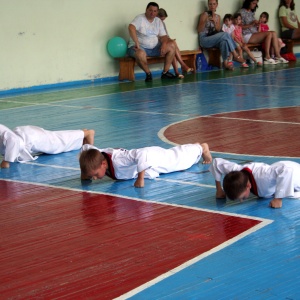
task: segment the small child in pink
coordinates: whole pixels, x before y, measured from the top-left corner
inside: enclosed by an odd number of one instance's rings
[[[266,12],[262,12],[259,19],[259,26],[258,31],[260,32],[264,32],[269,31],[269,27],[267,23],[269,18],[269,14]],[[278,43],[279,49],[285,47],[285,43],[283,43],[282,39],[278,38]],[[271,52],[272,52],[272,56],[274,56],[274,49],[272,49]],[[263,43],[263,47],[264,49],[264,45]]]
[[[225,32],[227,32],[233,38],[234,25],[233,24],[233,16],[230,14],[225,14],[224,18],[223,19],[222,31]],[[233,64],[232,60],[233,56],[231,52],[228,58],[228,60],[229,64]]]
[[[234,37],[233,37],[235,41],[240,47],[241,51],[239,54],[242,55],[242,52],[245,51],[253,62],[257,64],[257,66],[262,66],[262,62],[256,60],[256,59],[249,48],[247,47],[246,43],[244,43],[242,32],[242,18],[240,13],[235,13],[234,16],[234,22],[235,28],[234,33]],[[244,63],[244,64],[241,65],[241,67],[248,67],[248,65]]]

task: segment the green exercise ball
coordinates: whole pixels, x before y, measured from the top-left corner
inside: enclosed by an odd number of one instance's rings
[[[123,38],[119,37],[114,37],[110,39],[107,44],[107,50],[110,55],[111,56],[115,58],[122,57],[123,57],[126,55],[127,49],[127,44],[125,40]]]

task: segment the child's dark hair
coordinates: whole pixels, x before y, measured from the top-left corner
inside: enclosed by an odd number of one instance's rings
[[[267,22],[269,19],[269,14],[266,12],[262,12],[260,16],[261,17],[265,17]]]
[[[255,0],[244,0],[242,7],[242,8],[247,9],[251,8],[250,7],[250,4]],[[255,12],[258,7],[258,6],[257,4],[255,8],[250,11]],[[259,0],[256,1],[259,2]]]
[[[233,20],[233,18],[232,14],[225,14],[224,19],[223,17],[223,21],[224,23],[226,19]]]
[[[288,7],[285,0],[281,0],[279,5],[279,9],[281,6],[285,6],[287,9]],[[293,10],[295,9],[295,5],[294,0],[292,0],[290,4],[290,9]]]
[[[234,12],[233,18],[236,19],[239,17],[241,17],[241,13],[237,12],[235,14]]]
[[[100,167],[105,158],[101,152],[99,150],[95,149],[89,149],[81,152],[79,159],[80,168],[81,170],[81,174],[86,177],[88,177],[88,174],[93,171]]]
[[[226,174],[226,175],[223,180],[223,188],[226,195],[230,200],[236,200],[245,190],[246,189],[249,178],[248,177],[244,172],[240,171],[233,171]]]

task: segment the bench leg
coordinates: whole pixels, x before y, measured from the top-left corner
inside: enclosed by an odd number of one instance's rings
[[[221,68],[221,60],[220,56],[221,56],[219,48],[210,48],[212,49],[208,49],[208,64],[216,67]]]
[[[119,80],[128,80],[133,81],[135,80],[134,69],[135,65],[135,61],[133,60],[129,61],[119,61],[120,67],[119,76]]]

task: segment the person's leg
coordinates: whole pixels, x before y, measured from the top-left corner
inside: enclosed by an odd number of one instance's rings
[[[166,53],[165,56],[165,60],[163,72],[164,73],[168,72],[175,56],[175,42],[173,40],[169,39],[167,43]]]
[[[193,69],[186,65],[184,61],[182,59],[180,51],[177,45],[176,41],[174,41],[175,43],[175,56],[178,62],[180,63],[182,71],[187,72],[192,72],[193,70]]]
[[[210,152],[209,147],[207,143],[203,143],[201,144],[200,144],[202,148],[202,154],[203,162],[201,163],[206,164],[210,164],[212,161],[212,157]]]
[[[271,58],[270,55],[270,49],[272,37],[272,32],[258,32],[252,34],[248,42],[249,43],[257,44],[258,43],[265,43],[265,59],[269,60]]]
[[[300,39],[300,28],[296,28],[298,29],[294,29],[292,35],[292,39]]]
[[[248,55],[253,62],[256,63],[257,63],[256,59],[250,50],[247,46],[244,46],[243,49]]]
[[[271,39],[272,45],[273,50],[274,48],[274,52],[276,57],[279,58],[281,57],[280,52],[279,44],[278,43],[278,38],[276,32],[272,31],[271,30],[272,36],[272,41]]]
[[[238,56],[243,57],[243,50],[240,46],[238,47],[237,48],[237,52]],[[232,52],[231,55],[232,57]]]
[[[230,55],[234,50],[235,46],[233,40],[231,44],[230,42],[230,38],[232,39],[228,33],[222,32],[220,32],[216,34],[211,36],[206,36],[205,34],[201,33],[200,32],[199,39],[199,43],[200,47],[207,48],[213,48],[215,47],[220,49],[221,55],[223,60],[224,68],[232,70],[233,68],[233,64],[229,65],[228,63],[228,59]]]
[[[228,56],[229,58],[231,53],[232,55],[234,60],[243,64],[245,61],[243,58],[243,56],[238,54],[235,49],[236,47],[236,45],[234,41],[231,36],[227,33],[224,33],[223,37],[219,44],[224,66],[227,69],[231,69],[233,68],[232,64],[230,67],[230,63],[228,66]]]
[[[271,30],[272,36],[272,52],[274,49],[275,59],[276,61],[280,63],[287,63],[289,62],[285,59],[281,57],[280,52],[280,48],[277,35],[276,32],[272,31]]]
[[[87,144],[94,145],[94,139],[95,131],[93,130],[83,129],[84,135],[83,144]]]
[[[136,49],[133,47],[131,47],[128,51],[128,55],[134,58],[135,58],[136,62],[141,69],[147,74],[150,73],[150,70],[147,63],[147,55],[144,49]]]
[[[172,64],[174,71],[177,77],[177,78],[181,79],[185,77],[183,75],[179,73],[178,67],[178,63],[176,57],[174,57]]]

